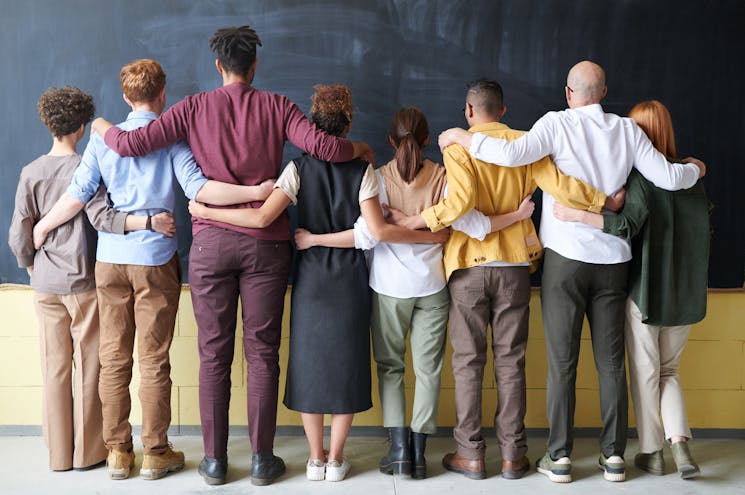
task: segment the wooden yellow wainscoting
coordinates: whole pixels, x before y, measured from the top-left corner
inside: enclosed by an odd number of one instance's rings
[[[709,293],[707,318],[693,328],[681,366],[681,380],[685,389],[690,425],[695,428],[744,429],[745,423],[745,290],[713,291]],[[0,425],[39,425],[41,421],[41,384],[38,337],[32,291],[25,285],[1,285],[0,290],[0,313],[3,317],[0,333]],[[188,287],[183,287],[171,355],[173,388],[172,401],[172,425],[199,425],[197,332]],[[528,394],[527,427],[546,428],[545,407],[546,355],[538,293],[534,290],[531,303],[530,334],[527,357],[527,378]],[[589,332],[585,326],[578,373],[576,423],[578,427],[600,427],[598,385],[589,340]],[[245,366],[242,356],[242,330],[238,328],[231,377],[233,387],[230,414],[231,425],[247,424]],[[438,416],[440,426],[453,426],[455,419],[452,374],[450,364],[451,351],[448,347],[442,379],[442,392]],[[485,426],[492,426],[496,399],[493,365],[490,361],[485,374],[483,409]],[[380,426],[382,418],[377,392],[377,381],[373,372],[373,409],[355,417],[355,426]],[[280,361],[282,369],[280,380],[280,403],[283,392],[288,349],[290,288],[287,290]],[[279,404],[278,425],[300,425],[299,415]],[[136,365],[132,385],[132,423],[140,424],[140,410],[136,392],[139,375]],[[410,393],[414,384],[413,373],[407,371],[405,383]]]

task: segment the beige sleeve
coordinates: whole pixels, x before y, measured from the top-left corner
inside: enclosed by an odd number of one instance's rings
[[[370,163],[363,177],[360,187],[358,201],[361,203],[366,200],[378,195],[379,193],[379,187],[378,178],[374,168]]]
[[[288,197],[291,201],[293,205],[297,205],[297,194],[299,193],[300,185],[300,178],[296,166],[292,160],[286,166],[275,183],[274,188],[280,188]]]

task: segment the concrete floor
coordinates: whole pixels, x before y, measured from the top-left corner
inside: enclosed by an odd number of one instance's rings
[[[510,481],[500,478],[496,447],[493,440],[489,443],[487,469],[489,477],[482,481],[474,481],[444,470],[440,463],[442,456],[453,447],[452,439],[443,437],[430,438],[427,451],[429,479],[418,481],[405,477],[383,475],[377,471],[377,463],[388,447],[383,437],[353,437],[348,440],[346,454],[352,465],[352,471],[346,480],[338,483],[310,482],[305,479],[304,462],[307,455],[307,447],[303,436],[282,436],[277,438],[275,452],[284,458],[288,472],[274,484],[266,487],[255,487],[249,482],[250,447],[246,436],[233,436],[229,445],[230,466],[228,483],[217,488],[205,485],[196,469],[202,455],[201,436],[171,436],[174,446],[186,453],[186,470],[156,481],[145,481],[138,477],[142,450],[136,448],[136,467],[131,478],[123,481],[110,481],[104,468],[83,472],[50,472],[47,468],[47,452],[42,438],[37,436],[0,436],[0,494],[76,494],[197,494],[356,494],[365,495],[394,494],[399,495],[457,493],[464,495],[506,492],[517,495],[542,493],[581,494],[623,493],[651,495],[674,494],[745,494],[745,440],[700,439],[692,441],[692,451],[700,465],[703,476],[695,480],[685,481],[672,471],[673,464],[669,450],[665,452],[669,473],[661,477],[651,476],[627,465],[627,481],[623,483],[608,483],[596,466],[597,444],[595,439],[583,438],[577,440],[573,457],[574,482],[568,485],[553,484],[545,477],[532,471],[522,480]],[[532,438],[529,442],[529,456],[533,462],[543,453],[546,438]],[[626,457],[631,460],[636,452],[636,441],[631,439]]]

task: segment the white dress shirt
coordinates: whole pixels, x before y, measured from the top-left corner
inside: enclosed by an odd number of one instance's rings
[[[660,188],[674,190],[692,187],[699,179],[699,168],[692,164],[670,164],[662,154],[656,150],[646,135],[633,120],[604,112],[599,103],[572,109],[548,113],[536,122],[531,130],[518,140],[508,141],[490,137],[477,133],[473,136],[470,152],[476,159],[505,166],[522,166],[549,154],[561,172],[584,181],[608,195],[615,193],[624,185],[632,168],[636,167],[643,176]],[[631,260],[630,243],[626,240],[580,222],[562,222],[553,216],[553,197],[544,191],[540,235],[544,247],[552,249],[564,257],[583,262],[599,264],[612,264]]]

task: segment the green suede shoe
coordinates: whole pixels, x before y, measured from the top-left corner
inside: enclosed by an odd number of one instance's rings
[[[640,453],[636,454],[634,461],[635,466],[646,472],[654,475],[661,476],[665,474],[665,463],[662,450],[659,450],[651,453]]]
[[[687,442],[676,442],[671,445],[672,454],[677,467],[677,469],[683,479],[688,479],[693,478],[699,475],[700,471],[698,466],[693,459],[688,446]]]

